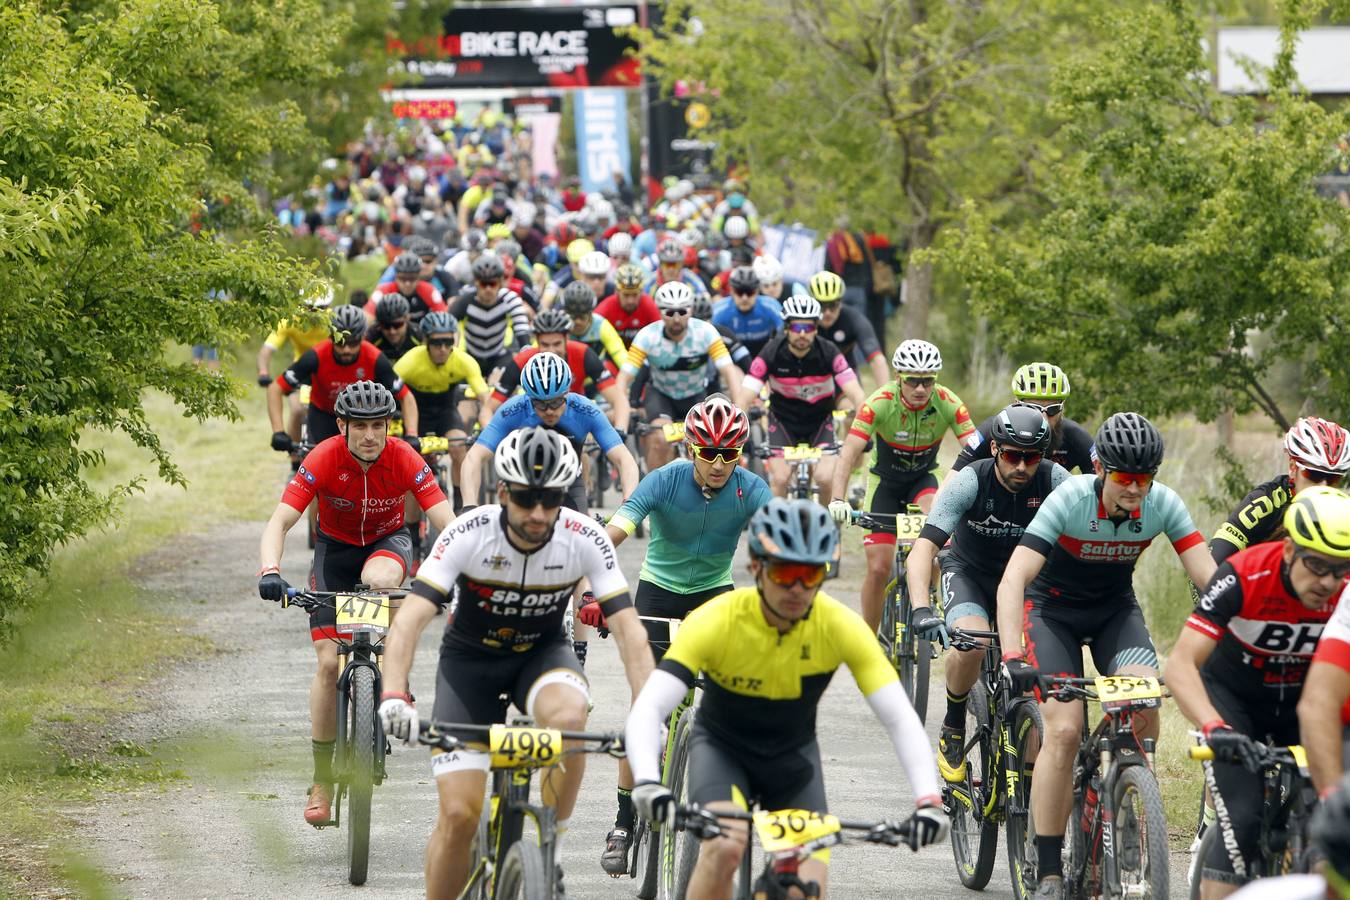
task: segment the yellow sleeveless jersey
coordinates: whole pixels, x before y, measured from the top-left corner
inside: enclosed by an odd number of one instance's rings
[[[486,397],[490,392],[476,360],[462,349],[455,348],[443,366],[437,366],[431,361],[427,346],[417,346],[405,353],[394,365],[395,372],[417,395],[435,395],[446,394],[453,386],[462,382],[467,383],[478,397]]]
[[[306,329],[288,320],[282,320],[264,341],[267,345],[278,351],[289,342],[297,359],[305,352],[324,340],[330,337],[329,328],[325,323]]]

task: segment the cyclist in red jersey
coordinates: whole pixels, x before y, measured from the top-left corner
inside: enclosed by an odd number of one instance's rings
[[[574,378],[569,392],[587,396],[587,379],[609,405],[608,418],[617,430],[626,431],[631,412],[627,396],[618,389],[615,379],[593,350],[584,343],[569,338],[571,320],[563,310],[555,307],[541,312],[535,319],[534,327],[537,346],[527,348],[515,354],[505,367],[492,395],[485,403],[485,415],[489,416],[519,388],[521,371],[528,360],[539,352],[551,352],[565,359]]]
[[[615,274],[616,292],[604,298],[593,312],[610,322],[619,334],[625,346],[630,346],[638,331],[647,325],[660,320],[660,313],[652,298],[642,290],[645,274],[639,266],[629,263],[619,267]]]
[[[373,380],[385,386],[401,403],[405,440],[418,449],[418,413],[415,398],[394,371],[393,365],[384,354],[364,337],[366,326],[364,314],[356,306],[340,306],[332,315],[333,339],[321,342],[300,356],[282,377],[268,386],[268,413],[274,430],[272,449],[289,453],[293,448],[293,441],[283,429],[283,397],[307,384],[312,386],[307,420],[308,441],[315,445],[339,433],[334,411],[339,394],[349,385],[362,380]]]
[[[319,500],[319,526],[308,588],[320,591],[351,590],[358,582],[376,588],[396,588],[402,583],[412,562],[412,542],[404,526],[404,495],[410,491],[438,533],[452,518],[451,506],[420,454],[403,441],[388,436],[388,426],[396,406],[393,394],[385,386],[364,379],[346,387],[336,399],[339,435],[326,440],[308,453],[287,487],[261,538],[259,595],[264,599],[282,601],[290,585],[279,575],[285,537],[315,499]],[[305,811],[305,820],[317,826],[329,822],[331,811],[332,760],[336,722],[338,662],[334,610],[330,608],[310,614],[310,627],[318,664],[309,692],[314,773]]]
[[[363,310],[371,320],[375,319],[379,301],[386,295],[401,294],[409,302],[411,322],[416,326],[427,312],[445,312],[448,308],[440,291],[428,281],[421,280],[422,263],[419,257],[412,253],[402,253],[394,262],[395,277],[393,281],[380,283]]]

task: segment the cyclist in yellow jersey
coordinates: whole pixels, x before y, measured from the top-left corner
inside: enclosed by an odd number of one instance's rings
[[[421,433],[425,435],[440,435],[461,441],[450,445],[449,452],[452,462],[451,479],[454,486],[454,509],[461,505],[459,496],[460,470],[467,449],[462,442],[467,432],[465,413],[472,415],[472,403],[467,401],[457,408],[454,398],[456,385],[464,383],[479,397],[486,397],[490,390],[475,359],[458,346],[458,325],[448,313],[432,312],[423,317],[424,344],[408,351],[394,365],[395,372],[412,391],[418,403]],[[479,413],[479,426],[485,425],[488,417]]]
[[[265,340],[257,357],[257,381],[259,386],[265,388],[272,384],[273,379],[270,373],[270,361],[274,353],[289,343],[292,347],[293,359],[297,359],[307,351],[330,336],[330,329],[326,315],[323,320],[308,328],[301,323],[286,319],[281,321]],[[288,401],[290,413],[287,424],[287,432],[298,445],[301,439],[304,416],[302,400],[308,399],[299,392],[291,394]],[[333,302],[333,291],[329,288],[304,301],[308,307],[315,310],[327,311]]]
[[[846,664],[887,733],[917,798],[910,822],[910,845],[915,849],[942,839],[949,827],[939,793],[934,757],[921,724],[870,629],[858,614],[818,589],[839,553],[838,530],[825,509],[812,501],[774,498],[751,518],[748,537],[754,586],[725,592],[691,612],[635,702],[627,723],[628,757],[636,782],[632,795],[635,809],[652,823],[673,827],[677,800],[660,779],[661,725],[700,673],[704,673],[704,694],[690,739],[689,799],[711,810],[733,810],[752,800],[763,809],[795,808],[826,812],[823,775],[816,735],[816,706],[839,664]],[[723,819],[723,835],[704,842],[687,894],[692,898],[729,898],[747,838],[743,822]],[[800,866],[801,880],[825,885],[825,860],[813,858]]]

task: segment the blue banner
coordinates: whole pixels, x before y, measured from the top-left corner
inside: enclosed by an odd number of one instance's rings
[[[630,150],[627,129],[627,91],[623,89],[587,88],[574,93],[576,116],[575,125],[578,165],[583,190],[587,192],[606,190],[614,187],[613,175],[616,171],[622,172],[627,182],[632,183]]]

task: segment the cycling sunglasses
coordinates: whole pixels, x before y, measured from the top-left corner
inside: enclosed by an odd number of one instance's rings
[[[501,283],[501,279],[491,279],[489,280],[477,280],[477,285],[484,287],[498,287]]]
[[[1061,402],[1044,405],[1032,402],[1024,401],[1020,401],[1012,405],[1038,410],[1049,419],[1063,412],[1065,404]]]
[[[1344,562],[1338,565],[1331,563],[1319,556],[1305,552],[1298,555],[1307,570],[1313,575],[1320,578],[1332,575],[1339,580],[1350,576],[1350,561]]]
[[[1036,451],[1024,451],[1008,449],[1002,449],[999,454],[1002,459],[1012,465],[1024,464],[1029,467],[1038,465],[1043,458],[1044,453]]]
[[[1148,488],[1154,480],[1155,473],[1134,473],[1115,470],[1110,470],[1106,473],[1110,479],[1117,484],[1124,486],[1135,484],[1142,488]]]
[[[387,330],[395,330],[408,326],[409,320],[405,318],[394,322],[380,323],[379,328]]]
[[[551,411],[560,409],[566,405],[566,397],[545,401],[541,400],[532,400],[532,405],[536,411]]]
[[[1301,468],[1301,473],[1305,479],[1315,484],[1324,485],[1335,487],[1339,486],[1343,478],[1342,474],[1324,472],[1305,468]]]
[[[685,317],[691,314],[691,310],[687,309],[666,309],[661,311],[663,316],[672,317]]]
[[[921,377],[908,376],[904,378],[904,382],[907,386],[914,387],[930,387],[934,386],[936,382],[936,378],[931,376]]]
[[[714,463],[720,460],[726,463],[736,463],[742,455],[743,448],[727,448],[707,447],[691,445],[691,447],[698,458],[707,462]]]
[[[808,334],[815,333],[818,329],[816,324],[809,322],[794,322],[787,325],[787,330],[792,333],[797,334]]]
[[[510,487],[508,491],[508,497],[513,504],[526,509],[532,509],[536,506],[542,506],[546,509],[556,509],[562,505],[566,492],[559,488],[524,488]]]
[[[815,588],[822,584],[826,577],[828,566],[815,564],[774,560],[766,562],[765,570],[768,577],[773,583],[783,587],[790,587],[799,580],[807,589]]]
[[[439,339],[428,339],[426,343],[430,347],[453,347],[456,343],[455,339],[445,338]]]

